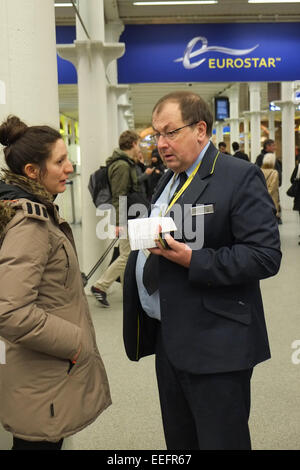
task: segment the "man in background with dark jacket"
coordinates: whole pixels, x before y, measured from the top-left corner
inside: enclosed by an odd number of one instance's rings
[[[114,151],[111,157],[107,159],[106,164],[108,168],[108,175],[112,196],[112,205],[115,210],[116,220],[116,236],[120,237],[122,229],[120,222],[120,196],[127,196],[140,193],[140,188],[137,177],[136,167],[136,163],[140,149],[139,145],[140,137],[135,131],[127,130],[120,135],[119,140],[119,148]],[[103,307],[110,307],[107,298],[107,291],[111,284],[120,277],[122,283],[125,266],[130,252],[130,245],[128,239],[122,236],[119,241],[119,250],[120,254],[102,275],[98,281],[91,287],[91,291],[96,298]]]
[[[234,152],[233,156],[244,160],[249,161],[248,155],[241,151],[240,152],[240,147],[238,142],[234,142],[233,141],[232,146]]]
[[[275,153],[276,147],[276,143],[271,139],[266,139],[263,144],[263,148],[261,152],[257,157],[255,163],[260,167],[262,166],[264,155],[267,153]],[[279,176],[279,186],[281,186],[282,178],[282,166],[280,161],[276,158],[275,164],[275,168],[278,172]]]

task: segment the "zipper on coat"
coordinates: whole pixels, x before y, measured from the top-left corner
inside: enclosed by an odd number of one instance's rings
[[[50,405],[50,413],[51,417],[52,417],[56,416],[54,414],[54,405],[52,402]]]
[[[64,287],[67,287],[69,274],[70,262],[69,258],[68,253],[65,246],[63,244],[63,248],[66,258],[66,263],[65,267],[66,271],[66,274],[64,282]]]

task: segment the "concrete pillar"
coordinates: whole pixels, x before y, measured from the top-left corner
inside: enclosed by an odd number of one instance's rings
[[[110,154],[118,145],[119,132],[118,125],[118,96],[123,93],[123,89],[118,87],[117,64],[116,60],[114,60],[107,66],[107,81],[108,79],[107,88],[107,120],[109,124],[108,129],[108,149]],[[122,22],[110,22],[105,27],[105,37],[107,42],[113,43],[117,43],[121,34],[124,29],[124,26]]]
[[[125,112],[131,109],[131,105],[127,104],[121,104],[123,103],[119,104],[118,105],[118,122],[119,134],[120,134],[125,131],[128,130],[128,125],[127,120],[125,116]]]
[[[110,123],[107,122],[107,80],[106,73],[109,62],[123,55],[125,48],[123,43],[106,43],[104,39],[104,13],[103,0],[80,0],[79,7],[79,12],[89,36],[88,38],[77,17],[76,20],[76,40],[73,45],[61,45],[57,46],[58,53],[64,58],[71,61],[77,67],[78,79],[78,98],[80,137],[81,161],[82,205],[82,237],[83,271],[88,272],[95,263],[106,243],[96,238],[96,226],[99,220],[96,216],[96,209],[93,204],[91,197],[87,189],[90,176],[100,165],[104,163],[109,155],[109,149],[108,130]]]
[[[280,105],[282,112],[282,185],[280,189],[280,199],[282,208],[290,209],[292,205],[292,199],[286,195],[286,191],[290,185],[290,177],[295,166],[295,114],[294,91],[294,82],[281,82],[281,100],[278,104]]]
[[[250,160],[254,163],[257,156],[261,150],[261,144],[260,139],[261,135],[260,126],[260,109],[261,101],[260,97],[261,87],[259,82],[249,82],[250,102],[250,121],[251,141],[251,145]]]
[[[240,135],[239,128],[239,84],[237,83],[230,87],[229,91],[230,109],[230,117],[229,121],[230,125],[230,149],[228,149],[229,153],[233,152],[232,151],[232,142],[240,142],[239,133]]]
[[[2,101],[5,89],[6,100],[0,107],[0,122],[13,112],[28,124],[46,124],[59,129],[59,111],[57,73],[55,28],[55,20],[53,0],[46,0],[42,2],[38,0],[9,0],[0,0],[0,79],[2,83],[1,89]]]
[[[118,120],[119,134],[120,134],[125,131],[128,130],[128,121],[126,116],[126,112],[130,112],[132,110],[132,106],[129,100],[128,94],[129,90],[129,86],[126,91],[124,88],[124,92],[120,94],[118,101]]]
[[[244,126],[244,151],[248,156],[250,155],[249,140],[249,113],[247,112],[244,113],[244,118],[243,122]]]
[[[269,138],[275,141],[275,112],[273,111],[269,111],[268,113],[269,131]]]
[[[56,50],[54,0],[46,0],[42,2],[38,0],[0,0],[0,123],[10,114],[18,115],[27,125],[46,124],[59,130],[59,113]],[[7,450],[12,447],[12,434],[5,431],[0,425],[0,449]],[[1,167],[3,162],[1,155]]]
[[[120,130],[119,115],[119,107],[118,103],[119,97],[126,93],[128,89],[128,85],[109,85],[108,90],[109,90],[108,95],[108,101],[111,105],[108,105],[109,111],[109,123],[111,123],[110,127],[111,127],[109,136],[110,140],[111,150],[118,147],[118,142],[119,136],[125,129]],[[127,108],[128,110],[131,106]]]
[[[127,122],[128,128],[130,129],[134,129],[135,125],[134,120],[134,114],[130,111],[132,110],[129,110],[125,111],[124,115]]]
[[[222,121],[217,121],[215,122],[216,134],[216,147],[218,147],[219,142],[223,141],[223,125],[224,125]]]
[[[0,81],[0,105],[6,103],[6,91],[5,82],[1,80]]]

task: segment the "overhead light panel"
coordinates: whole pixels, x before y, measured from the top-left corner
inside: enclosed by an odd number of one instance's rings
[[[289,3],[300,3],[300,0],[248,0],[248,3],[257,4],[265,4],[280,3],[284,4]]]
[[[55,3],[55,7],[71,7],[73,6],[72,3],[68,2],[69,3],[64,2],[66,3]]]
[[[142,6],[155,6],[162,5],[166,6],[175,5],[198,5],[213,4],[217,4],[219,0],[189,0],[185,1],[181,0],[182,1],[139,1],[133,2],[133,5]]]

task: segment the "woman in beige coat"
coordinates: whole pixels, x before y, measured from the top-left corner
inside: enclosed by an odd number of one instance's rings
[[[275,154],[271,153],[266,153],[264,156],[261,168],[264,174],[266,181],[268,191],[274,203],[276,210],[276,217],[279,218],[279,176],[278,172],[275,168],[275,160],[276,162]]]
[[[46,126],[27,126],[16,117],[10,117],[0,127],[0,142],[4,147],[4,154],[9,170],[3,171],[0,194],[0,336],[6,347],[6,363],[0,366],[0,420],[5,429],[14,435],[13,450],[25,449],[36,450],[60,449],[64,438],[79,431],[94,421],[111,402],[106,372],[97,348],[94,330],[83,288],[82,280],[71,230],[69,226],[59,215],[57,206],[53,203],[54,195],[65,191],[67,178],[73,169],[68,157],[66,147],[59,132]]]

